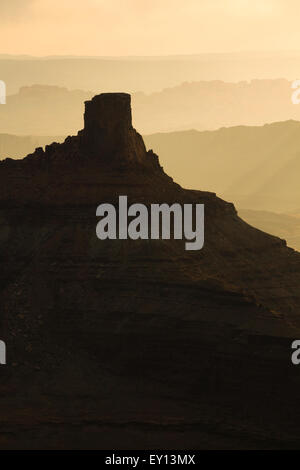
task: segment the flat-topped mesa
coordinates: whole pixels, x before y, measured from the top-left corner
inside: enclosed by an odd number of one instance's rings
[[[85,102],[84,129],[80,132],[81,140],[81,144],[84,152],[96,156],[110,164],[116,163],[119,165],[131,163],[142,163],[147,164],[147,152],[142,137],[135,130],[132,126],[131,101],[131,95],[124,93],[106,93],[95,96],[92,100]]]
[[[89,101],[85,101],[84,128],[86,133],[96,133],[101,130],[105,129],[109,130],[114,129],[123,129],[126,131],[132,129],[131,98],[129,94],[123,93],[105,93],[95,96]]]
[[[65,170],[78,176],[78,167],[84,167],[86,171],[108,173],[112,171],[118,173],[121,169],[123,177],[126,169],[130,175],[134,172],[151,173],[173,180],[166,176],[159,163],[158,156],[151,150],[147,152],[142,136],[136,132],[132,125],[131,106],[131,95],[124,93],[105,93],[95,96],[91,101],[85,101],[84,127],[77,135],[67,137],[63,143],[53,143],[46,146],[44,150],[38,147],[34,152],[19,160],[7,159],[0,163],[0,172],[8,171],[13,173],[17,168],[18,173],[24,170],[36,175],[38,170],[45,173],[49,179],[54,172],[54,181],[66,174]],[[42,181],[40,176],[37,181]]]

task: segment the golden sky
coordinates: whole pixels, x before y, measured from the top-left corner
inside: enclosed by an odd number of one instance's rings
[[[300,50],[300,31],[299,24],[300,4],[299,0],[0,0],[0,54],[117,56],[140,55],[192,54],[214,52]]]

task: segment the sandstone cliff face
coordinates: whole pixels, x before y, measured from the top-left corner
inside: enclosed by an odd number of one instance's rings
[[[142,139],[132,126],[129,95],[124,94],[103,94],[86,103],[85,128],[62,144],[53,144],[19,161],[6,160],[0,163],[0,284],[1,338],[7,342],[9,364],[1,370],[1,404],[0,447],[57,448],[234,448],[291,447],[299,445],[299,415],[297,399],[300,384],[297,367],[290,365],[290,343],[300,335],[300,255],[285,246],[285,242],[252,228],[240,219],[232,205],[221,200],[212,193],[184,190],[164,173],[155,154],[146,150]],[[102,202],[116,203],[119,195],[128,195],[129,202],[205,203],[205,248],[198,252],[187,252],[181,240],[129,240],[101,241],[96,238],[96,207]]]
[[[142,137],[132,128],[132,121],[130,101],[130,95],[122,93],[112,94],[97,95],[90,101],[86,101],[86,108],[84,118],[85,127],[82,133],[81,146],[83,152],[87,152],[91,155],[101,155],[102,159],[111,166],[115,163],[122,165],[138,163],[142,165],[146,163],[146,149]]]

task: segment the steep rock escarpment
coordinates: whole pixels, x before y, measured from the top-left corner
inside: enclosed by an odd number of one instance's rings
[[[300,383],[297,368],[291,364],[291,342],[300,336],[300,255],[287,247],[284,241],[254,229],[240,219],[232,205],[207,192],[184,190],[163,172],[155,153],[146,150],[142,138],[132,127],[129,94],[101,94],[86,103],[85,127],[78,135],[36,151],[22,160],[5,160],[0,163],[0,336],[7,343],[8,365],[1,368],[1,401],[0,448],[55,448],[274,448],[299,446],[299,418],[297,399]],[[119,195],[127,195],[129,203],[205,203],[205,246],[200,252],[187,252],[182,240],[98,240],[96,236],[96,207],[103,202],[117,203]]]

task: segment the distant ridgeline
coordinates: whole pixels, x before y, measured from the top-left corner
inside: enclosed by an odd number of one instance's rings
[[[19,136],[7,134],[0,134],[0,160],[7,158],[21,158],[28,154],[33,152],[36,148],[40,147],[44,147],[54,141],[58,142],[62,142],[65,138],[61,136]]]

